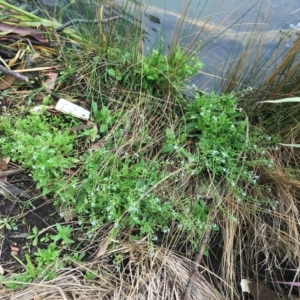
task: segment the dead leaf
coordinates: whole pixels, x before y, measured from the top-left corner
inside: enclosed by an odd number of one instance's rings
[[[4,270],[2,266],[0,264],[0,275],[4,275]]]
[[[106,250],[111,243],[114,242],[119,242],[113,239],[116,235],[113,227],[110,231],[109,237],[108,235],[105,240],[99,245],[99,249],[95,256],[95,259],[97,259],[101,257],[101,256],[105,254]]]
[[[95,151],[99,149],[101,146],[101,142],[99,141],[96,142],[91,144],[90,149],[95,150]]]
[[[11,59],[8,64],[9,67],[13,66],[19,59],[20,58],[21,50],[19,50],[14,57],[14,58]]]
[[[77,173],[74,171],[69,169],[67,170],[63,170],[63,173],[71,176],[73,176]]]
[[[50,90],[54,89],[55,87],[56,80],[58,76],[58,73],[51,72],[46,75],[48,76],[47,80],[45,80],[46,87]]]
[[[28,27],[24,27],[20,26],[6,24],[2,22],[0,22],[0,35],[3,36],[8,34],[12,34],[12,33],[24,36],[30,36],[39,41],[43,43],[48,43],[48,41],[42,33],[42,32],[36,29]]]
[[[4,90],[8,88],[13,84],[16,79],[15,77],[8,75],[3,76],[5,77],[0,78],[0,90]],[[17,69],[16,67],[16,70],[21,69],[23,69],[25,65],[24,61]],[[14,69],[13,71],[15,71]]]
[[[58,57],[59,53],[56,49],[49,47],[41,45],[35,45],[32,47],[36,50],[40,51],[42,55],[47,55],[51,54]]]
[[[11,86],[14,82],[16,79],[17,78],[7,75],[6,75],[2,78],[0,78],[0,90],[4,90]]]
[[[75,217],[75,215],[71,212],[67,213],[63,216],[63,218],[65,222],[69,222],[73,220]]]

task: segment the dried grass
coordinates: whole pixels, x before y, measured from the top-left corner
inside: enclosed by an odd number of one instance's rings
[[[118,247],[108,252],[98,260],[85,264],[80,264],[76,263],[76,267],[60,270],[56,278],[50,281],[44,282],[40,282],[36,281],[29,284],[25,290],[11,292],[7,291],[2,291],[2,300],[6,297],[11,300],[32,300],[37,295],[42,299],[114,299],[181,299],[184,292],[190,276],[191,261],[175,252],[162,247],[154,247],[154,256],[149,256],[148,242],[124,242]],[[192,294],[190,299],[205,299],[218,300],[223,298],[213,285],[209,283],[202,272],[198,274],[194,284]],[[121,272],[117,272],[115,268],[111,263],[109,257],[113,254],[122,254],[126,265],[123,265]],[[98,274],[93,280],[85,281],[84,274],[90,270],[97,270]]]
[[[300,181],[291,177],[279,158],[279,153],[268,153],[275,160],[275,169],[271,171],[265,168],[261,169],[260,184],[269,188],[262,190],[244,187],[248,195],[257,200],[253,203],[249,202],[237,203],[236,199],[226,196],[222,203],[224,215],[220,209],[219,219],[220,231],[215,238],[215,242],[221,243],[222,252],[220,262],[220,268],[218,274],[229,285],[224,287],[224,293],[231,299],[236,299],[240,280],[246,278],[273,286],[273,281],[286,281],[293,276],[295,281],[300,281],[298,272],[300,255],[299,234],[299,218],[300,200],[299,195]],[[263,203],[266,198],[278,201],[278,205]],[[276,287],[278,294],[286,294],[286,290],[282,291],[278,285]]]

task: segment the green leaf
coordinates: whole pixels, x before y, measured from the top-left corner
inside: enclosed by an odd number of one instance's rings
[[[167,144],[162,150],[163,154],[164,153],[172,152],[174,149],[174,145],[172,144]]]
[[[95,115],[98,111],[98,106],[96,102],[94,100],[92,103],[92,110]]]
[[[107,131],[108,129],[108,128],[107,124],[102,124],[100,127],[100,132],[103,133]]]
[[[109,111],[107,107],[105,106],[104,105],[101,109],[101,114],[105,120],[109,117]]]
[[[32,231],[36,236],[38,233],[38,229],[35,225],[35,227],[33,227]]]
[[[144,73],[149,73],[149,69],[150,71],[148,64],[144,62],[143,66],[144,70]]]
[[[111,68],[107,70],[108,74],[113,77],[115,77],[116,73],[114,69]]]

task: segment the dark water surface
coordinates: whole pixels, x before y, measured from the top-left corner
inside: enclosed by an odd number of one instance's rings
[[[206,66],[193,82],[208,90],[216,89],[221,80],[225,75],[227,70],[234,67],[234,63],[245,50],[250,54],[245,61],[246,64],[262,64],[275,47],[277,51],[278,62],[282,54],[289,49],[298,36],[294,34],[290,35],[289,31],[294,27],[293,31],[300,31],[300,0],[207,0],[104,0],[100,1],[68,0],[34,0],[28,1],[18,0],[17,5],[22,5],[31,11],[41,6],[47,9],[53,15],[62,8],[67,10],[77,6],[83,8],[78,10],[75,15],[81,17],[85,6],[90,5],[98,6],[103,4],[107,7],[112,6],[117,9],[124,7],[132,12],[132,15],[138,15],[143,18],[143,26],[146,32],[145,37],[145,51],[162,41],[167,49],[172,43],[172,37],[184,47],[191,49],[195,48],[196,42],[201,42],[201,48],[197,53]],[[284,37],[279,48],[278,43]],[[180,23],[181,18],[185,21]],[[251,47],[248,45],[251,40]],[[128,16],[128,21],[132,22]],[[264,36],[262,41],[262,33]]]

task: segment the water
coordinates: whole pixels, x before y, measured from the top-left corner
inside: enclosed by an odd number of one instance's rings
[[[298,37],[297,33],[290,36],[287,34],[291,28],[300,29],[300,5],[299,0],[249,0],[245,1],[237,0],[192,0],[188,1],[160,0],[148,0],[144,1],[130,0],[134,5],[144,11],[147,16],[147,38],[145,42],[145,47],[151,48],[159,39],[164,41],[166,46],[172,45],[172,36],[179,36],[178,40],[183,47],[189,48],[192,41],[202,41],[201,49],[198,55],[205,65],[201,74],[193,82],[205,89],[216,89],[222,78],[238,59],[241,54],[246,50],[251,53],[245,63],[262,63],[261,72],[271,72],[272,67],[264,65],[264,61],[277,45],[280,40],[284,37],[277,54],[279,61],[282,54],[287,51]],[[176,25],[184,13],[185,21],[180,29]],[[250,39],[254,40],[250,48],[249,43]],[[261,33],[265,34],[262,42]],[[247,71],[243,76],[248,76]],[[256,82],[251,83],[254,87]],[[260,58],[257,56],[260,51]]]
[[[295,34],[287,36],[289,30],[300,32],[300,4],[299,0],[191,0],[102,0],[93,2],[97,4],[102,3],[107,6],[116,5],[122,6],[126,5],[135,14],[139,11],[144,17],[145,40],[144,47],[146,52],[159,42],[163,42],[167,50],[172,44],[172,38],[183,47],[191,49],[200,41],[201,47],[197,54],[205,66],[194,82],[204,89],[216,89],[226,74],[246,49],[250,54],[245,63],[250,64],[262,64],[261,69],[269,68],[271,72],[271,66],[264,66],[263,62],[284,35],[284,40],[281,44],[278,53],[278,58],[291,47],[298,36]],[[50,12],[60,6],[64,7],[73,1],[67,0],[38,0],[43,3]],[[184,21],[180,27],[176,25],[184,14]],[[262,43],[260,37],[262,32],[266,34]],[[87,1],[75,0],[76,3],[85,3]],[[24,3],[35,3],[35,0]],[[253,41],[249,48],[249,40]],[[24,4],[23,0],[17,1]],[[283,35],[279,30],[284,30]]]

